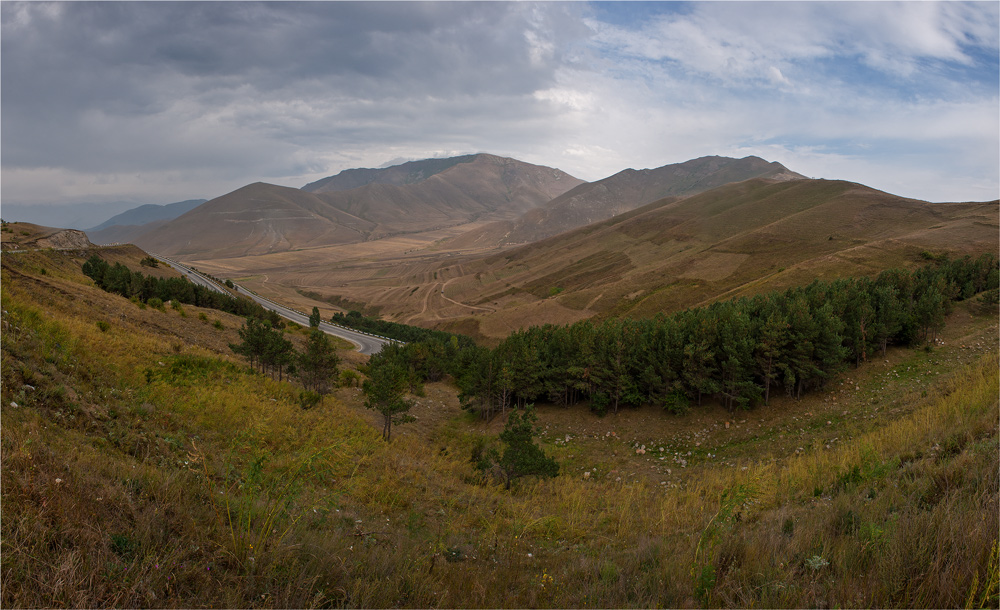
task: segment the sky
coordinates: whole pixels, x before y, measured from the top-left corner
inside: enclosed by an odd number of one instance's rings
[[[258,180],[296,187],[349,168],[382,166],[407,160],[485,152],[558,168],[587,181],[598,180],[627,168],[651,168],[707,155],[759,156],[811,177],[852,180],[899,195],[934,201],[990,200],[1000,197],[1000,2],[693,2],[689,3],[477,2],[219,2],[3,2],[0,8],[0,206],[104,202],[143,204],[216,197]]]

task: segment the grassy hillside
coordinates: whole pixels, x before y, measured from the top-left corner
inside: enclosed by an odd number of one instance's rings
[[[94,289],[78,270],[86,255],[39,252],[3,255],[2,332],[2,594],[2,606],[452,607],[463,606],[555,607],[764,606],[996,607],[998,599],[998,409],[997,312],[967,301],[955,308],[938,343],[918,350],[890,350],[885,359],[845,374],[820,393],[798,402],[784,397],[735,418],[721,407],[675,417],[646,407],[603,418],[540,405],[540,445],[560,462],[560,477],[522,483],[511,492],[479,478],[469,459],[474,449],[503,428],[499,417],[486,425],[460,411],[451,386],[433,383],[391,444],[383,443],[355,388],[342,388],[315,410],[300,410],[295,386],[251,373],[227,351],[241,320],[207,310],[152,310]]]
[[[757,157],[735,158],[710,156],[652,169],[627,169],[602,180],[580,185],[513,221],[492,224],[457,239],[456,244],[490,241],[495,245],[504,245],[529,243],[619,215],[664,198],[689,196],[732,183],[755,178],[767,178],[777,180],[792,180],[805,178],[776,162],[770,163]]]
[[[298,288],[334,303],[362,304],[387,319],[457,332],[495,343],[513,330],[546,323],[565,324],[584,319],[620,316],[649,317],[736,296],[745,296],[846,276],[872,276],[889,267],[915,268],[925,263],[924,254],[974,255],[999,249],[1000,213],[997,203],[932,203],[902,198],[849,182],[822,180],[767,181],[748,180],[682,199],[661,200],[625,214],[517,248],[471,255],[447,250],[447,241],[435,247],[402,244],[394,251],[370,248],[354,253],[345,250],[279,255],[242,260],[199,261],[196,265],[222,277],[240,278],[263,292],[294,301]]]

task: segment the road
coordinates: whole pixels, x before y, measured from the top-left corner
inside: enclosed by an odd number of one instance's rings
[[[371,355],[379,352],[385,344],[393,342],[392,340],[367,334],[321,321],[319,328],[325,333],[345,339],[358,347],[358,351],[364,354]],[[282,317],[307,327],[309,323],[308,315],[289,308],[256,294],[238,285],[235,285],[237,292],[250,298],[268,310],[273,311]],[[230,294],[227,290],[212,280],[176,261],[156,254],[148,253],[153,257],[171,266],[195,283],[225,294]]]

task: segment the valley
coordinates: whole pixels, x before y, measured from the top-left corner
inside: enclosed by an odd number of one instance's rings
[[[618,316],[649,317],[736,296],[745,296],[807,283],[813,279],[874,274],[887,267],[919,265],[923,251],[957,256],[996,251],[999,228],[997,203],[928,203],[900,198],[855,184],[838,181],[773,181],[757,179],[721,187],[687,198],[658,201],[616,217],[523,246],[498,249],[462,241],[482,228],[457,227],[453,230],[347,245],[240,258],[191,260],[194,265],[220,277],[238,279],[260,293],[294,303],[301,309],[317,306],[326,312],[356,308],[397,321],[458,332],[489,342],[532,325],[569,323],[594,317]]]
[[[178,260],[300,312],[360,311],[376,322],[408,323],[406,343],[364,353],[339,340],[329,393],[310,396],[300,356],[282,359],[248,349],[252,325],[278,336],[293,354],[306,354],[315,337],[302,323],[255,322],[217,308],[153,298],[152,284],[136,276],[120,295],[101,290],[83,269],[93,256],[142,274],[179,281],[180,274],[134,245],[96,246],[55,229],[6,222],[2,236],[2,459],[4,503],[3,606],[452,607],[993,607],[1000,598],[998,431],[1000,427],[997,292],[998,203],[935,203],[906,199],[849,182],[807,179],[762,161],[749,163],[774,173],[653,199],[607,217],[520,244],[498,240],[498,229],[557,226],[565,201],[585,201],[597,183],[579,184],[526,211],[450,212],[408,232],[388,231],[393,212],[345,206],[332,213],[320,195],[409,188],[477,162],[458,159],[343,174],[300,190],[256,183],[152,227]],[[538,417],[527,436],[556,470],[516,473],[505,461],[514,422],[529,411]],[[390,375],[404,407],[388,438],[375,384]],[[724,159],[697,160],[714,172]]]
[[[509,606],[513,607],[732,606],[925,606],[992,605],[998,593],[996,515],[1000,493],[997,471],[997,311],[973,299],[958,303],[932,345],[895,348],[798,400],[776,395],[769,405],[731,412],[711,401],[680,416],[646,406],[600,417],[583,409],[540,404],[538,443],[560,464],[557,478],[523,481],[512,492],[479,476],[469,457],[504,428],[501,416],[487,423],[462,410],[451,383],[429,381],[413,399],[415,422],[400,426],[392,443],[383,442],[359,387],[343,386],[312,410],[299,408],[297,387],[249,372],[229,349],[243,320],[226,313],[189,306],[156,310],[98,290],[78,271],[89,251],[37,251],[3,255],[3,370],[4,605],[371,607]],[[102,251],[137,269],[141,251],[125,246]],[[343,369],[363,371],[367,358],[340,346]],[[306,338],[294,326],[287,335],[299,346]],[[240,518],[236,530],[227,525],[226,510]]]

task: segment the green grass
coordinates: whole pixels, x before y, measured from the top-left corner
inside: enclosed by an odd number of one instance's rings
[[[39,284],[4,268],[0,446],[4,507],[0,603],[6,607],[90,606],[363,607],[614,607],[767,606],[940,607],[997,606],[998,360],[950,345],[933,351],[893,351],[888,362],[853,371],[810,404],[776,400],[772,409],[747,412],[725,429],[726,412],[673,417],[656,412],[658,425],[643,424],[642,412],[574,421],[559,407],[540,408],[541,445],[560,462],[560,477],[521,483],[510,493],[478,476],[470,459],[474,445],[497,432],[462,412],[440,414],[440,424],[384,443],[348,390],[308,411],[298,407],[299,388],[252,373],[227,356],[181,341],[170,329],[123,330],[114,314],[139,311],[123,299],[49,276]],[[222,334],[193,317],[168,316],[171,324]],[[94,324],[96,310],[113,322],[107,331]],[[661,478],[653,464],[669,463],[674,473]]]

